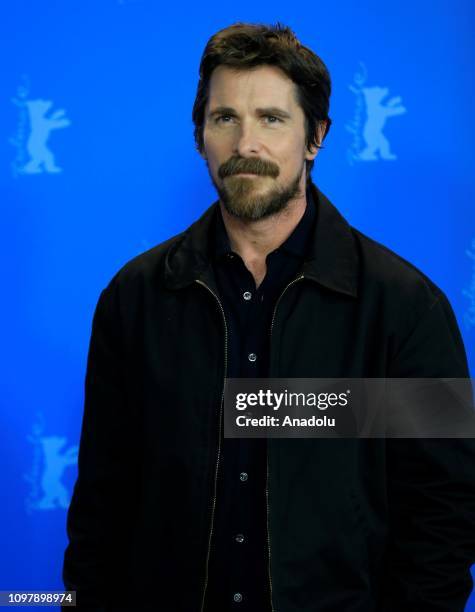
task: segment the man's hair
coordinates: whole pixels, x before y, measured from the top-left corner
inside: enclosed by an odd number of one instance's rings
[[[301,44],[291,29],[277,22],[276,25],[250,24],[238,22],[215,33],[209,40],[202,55],[199,71],[199,81],[192,113],[192,119],[195,127],[194,132],[196,146],[199,152],[203,152],[204,142],[203,138],[205,106],[208,100],[210,79],[213,71],[219,64],[239,70],[251,69],[261,65],[271,65],[280,68],[296,85],[297,101],[305,114],[306,147],[310,150],[310,145],[323,149],[317,139],[317,126],[322,120],[327,122],[322,141],[326,137],[332,121],[328,115],[331,90],[331,79],[327,68],[321,59],[307,47]],[[307,160],[306,175],[309,182],[314,160]]]

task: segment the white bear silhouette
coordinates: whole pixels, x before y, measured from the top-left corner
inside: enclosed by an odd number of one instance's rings
[[[381,101],[388,95],[388,88],[375,86],[373,87],[363,87],[361,90],[365,98],[367,114],[367,119],[363,129],[363,137],[366,143],[366,147],[356,156],[362,160],[378,160],[376,153],[379,152],[381,159],[392,160],[397,159],[397,156],[391,153],[389,143],[382,131],[388,117],[402,114],[406,112],[406,108],[400,104],[402,98],[398,97],[392,97],[384,106]]]
[[[29,115],[31,130],[27,144],[27,150],[31,158],[22,168],[22,172],[31,174],[36,173],[42,173],[42,165],[47,173],[57,173],[63,170],[55,164],[54,156],[46,144],[51,130],[66,127],[70,125],[70,120],[64,117],[65,109],[60,109],[55,112],[49,117],[45,116],[52,105],[52,101],[48,100],[39,99],[35,100],[29,100],[25,102]]]
[[[66,467],[75,464],[77,460],[78,450],[78,445],[71,446],[61,454],[60,451],[66,442],[66,438],[62,437],[53,436],[40,438],[43,451],[45,464],[41,484],[43,492],[43,497],[33,506],[37,509],[67,508],[69,501],[68,493],[66,488],[61,482],[61,477]]]

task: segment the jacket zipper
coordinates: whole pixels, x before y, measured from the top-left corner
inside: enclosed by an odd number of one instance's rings
[[[204,282],[199,279],[194,279],[197,283],[203,286],[213,295],[217,302],[222,313],[225,333],[224,352],[224,376],[219,418],[218,437],[218,445],[214,481],[214,491],[212,503],[211,523],[208,544],[208,548],[206,560],[205,579],[201,607],[201,612],[204,610],[205,598],[208,582],[209,559],[210,555],[216,501],[217,487],[217,478],[220,459],[221,447],[221,429],[223,405],[224,398],[225,384],[227,369],[227,325],[223,307],[218,297]]]
[[[268,486],[269,474],[269,462],[268,447],[266,453],[267,470],[266,473],[266,489],[265,491],[266,495],[267,517],[267,533],[268,555],[268,571],[270,591],[270,600],[272,612],[275,612],[272,599],[272,590],[271,567],[271,555],[270,540],[269,517],[269,490]],[[295,283],[304,278],[304,275],[302,274],[290,282],[283,290],[278,299],[274,308],[270,330],[270,339],[271,341],[275,317],[278,305],[286,290]]]

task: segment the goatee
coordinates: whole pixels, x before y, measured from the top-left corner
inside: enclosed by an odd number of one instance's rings
[[[276,185],[263,193],[259,193],[260,187],[259,183],[265,181],[267,176],[274,178],[279,175],[279,169],[275,164],[256,158],[244,158],[234,157],[220,166],[218,173],[223,182],[219,186],[210,174],[220,199],[228,213],[239,219],[251,221],[260,220],[280,212],[286,208],[290,200],[300,195],[300,183],[303,167],[293,180],[287,186]],[[239,172],[254,174],[254,177],[238,176]]]

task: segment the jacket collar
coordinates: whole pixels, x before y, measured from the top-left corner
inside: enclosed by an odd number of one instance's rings
[[[337,209],[315,185],[311,183],[312,194],[317,210],[317,218],[308,254],[305,259],[301,272],[305,277],[313,280],[329,289],[355,297],[357,297],[358,255],[351,227]],[[166,286],[171,289],[183,288],[198,279],[214,287],[210,233],[213,229],[219,205],[217,200],[193,223],[167,251],[164,260],[164,276]]]

